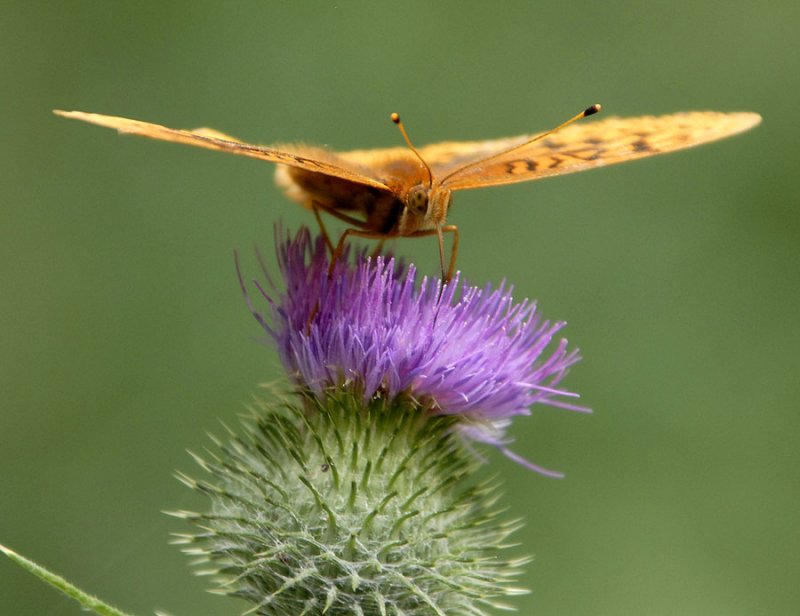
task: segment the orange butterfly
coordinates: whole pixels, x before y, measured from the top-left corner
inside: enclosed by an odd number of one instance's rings
[[[757,113],[692,112],[632,118],[609,118],[598,122],[568,126],[577,120],[600,111],[596,104],[556,128],[543,133],[487,141],[443,142],[414,149],[396,113],[391,118],[399,126],[408,147],[334,152],[320,147],[251,145],[211,129],[179,130],[126,118],[74,111],[53,111],[58,115],[108,127],[125,133],[223,151],[277,163],[276,180],[290,198],[313,210],[321,226],[320,210],[350,224],[335,249],[321,228],[336,261],[349,235],[375,239],[437,235],[443,276],[445,272],[443,232],[453,233],[453,245],[445,279],[452,277],[458,244],[458,227],[445,224],[453,191],[528,181],[631,160],[702,144],[733,135],[757,125],[762,119]]]

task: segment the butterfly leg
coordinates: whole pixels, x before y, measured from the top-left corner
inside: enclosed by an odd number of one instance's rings
[[[361,230],[362,229],[349,228],[344,231],[341,236],[331,259],[331,262],[329,268],[329,277],[331,277],[336,263],[341,256],[343,252],[346,240],[349,236],[362,237],[360,238],[380,240],[382,244],[386,237],[386,234]]]
[[[342,213],[338,211],[334,208],[318,201],[312,200],[310,206],[319,225],[327,246],[331,253],[333,254],[335,250],[322,220],[320,213],[322,211],[356,228],[365,228],[366,224],[362,221]]]
[[[441,233],[453,233],[453,242],[451,247],[450,256],[446,271],[445,270],[444,247],[440,239],[439,249],[442,271],[442,278],[445,283],[449,282],[452,278],[455,272],[455,267],[460,237],[457,225],[446,225],[440,228]],[[418,231],[407,236],[409,237],[427,237],[433,235],[441,236],[437,229],[430,230]]]
[[[334,247],[320,214],[322,207],[317,201],[311,200],[311,208],[320,229],[321,234],[328,249],[332,256],[334,251]]]
[[[447,273],[444,279],[445,282],[450,282],[455,272],[455,267],[460,238],[459,232],[456,225],[446,225],[442,228],[442,232],[448,232],[453,234],[453,239]]]

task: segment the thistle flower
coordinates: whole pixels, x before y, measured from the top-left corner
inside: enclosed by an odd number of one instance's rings
[[[565,338],[551,344],[566,323],[542,320],[534,302],[513,303],[512,288],[504,283],[494,290],[488,285],[481,289],[460,282],[459,276],[442,288],[440,281],[424,277],[420,282],[414,266],[405,267],[389,257],[367,258],[362,251],[351,266],[346,255],[335,264],[331,273],[324,238],[313,241],[305,228],[294,237],[277,237],[280,270],[286,287],[282,292],[271,281],[269,290],[255,283],[270,307],[266,313],[258,312],[247,297],[252,313],[277,344],[283,366],[297,383],[319,395],[331,389],[348,389],[357,393],[365,404],[377,394],[392,399],[412,397],[423,412],[458,416],[456,427],[463,435],[491,444],[516,461],[543,474],[558,477],[563,475],[531,463],[510,451],[503,433],[514,415],[530,415],[530,407],[540,404],[580,412],[591,412],[587,408],[565,401],[578,395],[557,387],[569,368],[580,359],[577,350],[568,351]]]
[[[528,414],[530,405],[544,404],[583,412],[558,385],[578,355],[555,337],[564,324],[542,320],[532,302],[513,303],[509,287],[476,289],[457,279],[444,286],[389,258],[345,254],[331,268],[325,243],[303,231],[277,238],[282,286],[255,284],[267,306],[256,310],[242,282],[252,313],[277,345],[280,357],[296,388],[279,399],[256,399],[242,434],[216,440],[217,451],[194,458],[212,477],[207,481],[178,475],[183,482],[212,500],[208,513],[174,512],[202,528],[198,533],[178,536],[206,573],[216,577],[221,592],[241,597],[254,604],[248,612],[264,615],[481,616],[492,608],[508,608],[503,599],[526,591],[512,585],[527,558],[503,558],[501,552],[520,522],[499,517],[497,483],[476,477],[480,461],[465,445],[465,437],[492,444],[517,461],[542,473],[556,476],[508,451],[504,431],[513,415]]]

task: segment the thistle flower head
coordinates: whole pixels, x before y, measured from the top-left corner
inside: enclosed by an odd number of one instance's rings
[[[524,460],[507,449],[504,431],[513,415],[529,414],[531,406],[540,404],[587,413],[588,409],[567,402],[576,395],[557,386],[579,357],[576,350],[568,351],[566,339],[555,339],[566,323],[546,321],[539,315],[535,302],[513,302],[510,286],[476,288],[456,278],[442,288],[440,280],[419,276],[413,265],[407,267],[391,258],[370,258],[360,251],[351,262],[347,253],[331,267],[323,238],[313,240],[305,228],[296,235],[278,237],[278,254],[284,289],[257,287],[270,306],[264,313],[250,307],[258,321],[276,342],[283,365],[298,384],[321,396],[326,390],[347,388],[357,393],[365,404],[377,394],[387,398],[410,397],[427,413],[458,416],[457,429],[468,437],[495,445],[512,459],[544,474],[561,476]]]
[[[513,416],[528,413],[530,405],[543,404],[583,411],[563,400],[570,395],[557,386],[578,355],[555,337],[564,325],[543,320],[531,302],[513,303],[508,286],[476,288],[456,280],[444,287],[390,258],[368,258],[365,253],[345,254],[331,267],[325,242],[304,231],[278,238],[282,284],[256,285],[268,306],[266,310],[250,309],[277,345],[283,365],[299,387],[277,403],[257,400],[243,435],[216,441],[218,451],[195,457],[212,479],[198,481],[181,474],[182,481],[211,498],[211,509],[207,513],[176,512],[199,525],[200,532],[179,537],[207,573],[217,577],[221,591],[250,600],[253,613],[269,616],[289,614],[340,616],[487,616],[492,609],[509,607],[502,599],[525,591],[512,585],[526,559],[500,556],[518,522],[501,520],[495,480],[481,481],[476,472],[479,461],[464,446],[463,435],[496,445],[512,458],[536,470],[550,474],[506,449],[503,431]]]

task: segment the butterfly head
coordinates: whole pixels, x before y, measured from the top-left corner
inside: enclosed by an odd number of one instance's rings
[[[409,189],[403,200],[404,206],[400,221],[399,235],[405,236],[424,231],[431,231],[444,225],[451,198],[451,191],[431,186],[427,184],[418,184]]]
[[[427,217],[429,206],[429,200],[430,186],[419,184],[410,189],[406,195],[405,206],[409,213],[415,217]]]

